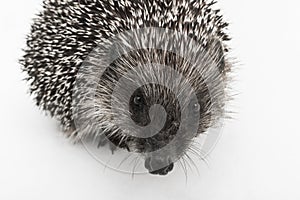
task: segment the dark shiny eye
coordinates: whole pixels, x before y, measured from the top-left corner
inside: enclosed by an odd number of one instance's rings
[[[136,98],[135,96],[133,100],[134,104],[139,105],[142,103],[142,97],[138,96],[136,96]]]
[[[194,103],[193,106],[193,111],[195,112],[199,112],[200,110],[200,104],[198,103]]]

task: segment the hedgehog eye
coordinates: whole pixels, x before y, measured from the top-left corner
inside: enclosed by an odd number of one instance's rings
[[[195,112],[199,112],[200,110],[200,104],[198,103],[194,103],[193,106],[193,111]]]
[[[141,105],[142,101],[142,97],[138,96],[135,96],[133,100],[134,104],[137,105]]]

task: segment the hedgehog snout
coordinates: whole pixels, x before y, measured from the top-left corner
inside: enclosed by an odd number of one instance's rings
[[[145,168],[148,169],[150,174],[157,175],[166,175],[173,170],[174,166],[174,164],[169,158],[153,157],[147,157],[145,161]]]

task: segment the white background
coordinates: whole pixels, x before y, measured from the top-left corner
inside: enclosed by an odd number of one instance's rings
[[[35,107],[34,103],[27,93],[28,89],[23,79],[18,61],[22,53],[21,48],[25,46],[25,35],[29,32],[31,20],[41,7],[41,0],[10,0],[1,2],[0,11],[0,56],[1,60],[0,83],[1,96],[0,101],[0,199],[6,200],[15,199],[31,200],[40,199],[106,199],[128,199],[132,200],[163,199],[243,200],[266,199],[280,200],[285,199],[293,200],[300,199],[300,133],[299,129],[300,99],[299,91],[300,83],[300,37],[300,3],[296,0],[221,0],[218,4],[231,24],[229,30],[233,38],[231,45],[233,49],[232,56],[237,58],[240,62],[235,68],[235,91],[240,93],[233,104],[236,112],[233,120],[226,122],[222,137],[213,152],[209,157],[209,167],[203,163],[199,163],[199,175],[194,171],[190,171],[186,182],[183,172],[178,168],[168,177],[155,177],[147,175],[133,177],[106,169],[92,158],[81,145],[74,145],[64,138],[55,121],[45,116]]]

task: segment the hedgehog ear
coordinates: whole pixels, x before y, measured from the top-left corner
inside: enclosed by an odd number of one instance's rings
[[[214,38],[210,40],[208,44],[209,51],[212,58],[217,64],[217,66],[221,73],[224,73],[226,65],[225,60],[224,50],[225,51],[221,41],[218,39]]]

